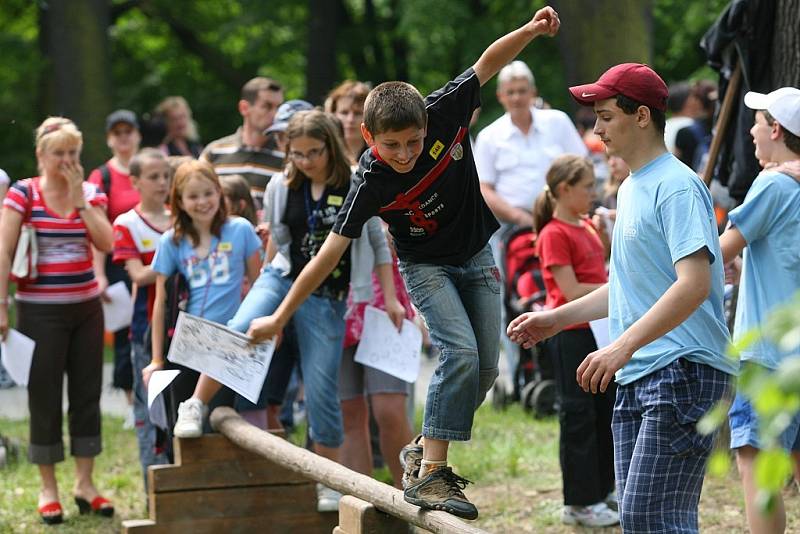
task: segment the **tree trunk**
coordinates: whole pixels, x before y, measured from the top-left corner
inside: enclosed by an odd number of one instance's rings
[[[334,85],[337,80],[336,49],[336,41],[338,26],[338,19],[340,12],[340,6],[335,2],[327,0],[308,0],[308,47],[306,73],[306,97],[311,103],[322,104],[326,94]]]
[[[112,108],[108,35],[109,17],[109,3],[105,0],[50,0],[39,4],[39,41],[46,64],[42,74],[42,114],[62,115],[74,120],[83,133],[84,141],[82,161],[87,173],[110,156],[105,141],[104,120]]]
[[[773,61],[773,78],[771,86],[775,88],[787,86],[800,87],[800,0],[778,0],[775,18],[772,48],[772,57],[780,60]]]
[[[652,4],[651,0],[553,0],[562,21],[570,21],[559,29],[558,42],[564,64],[567,83],[573,85],[592,82],[609,67],[618,63],[631,62],[650,63],[653,49]]]

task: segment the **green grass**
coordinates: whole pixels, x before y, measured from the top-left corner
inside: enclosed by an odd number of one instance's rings
[[[42,524],[36,511],[39,488],[39,477],[37,468],[26,460],[26,450],[21,451],[19,460],[0,470],[0,533],[31,533],[45,532],[70,533],[111,533],[120,531],[122,519],[146,517],[144,492],[135,436],[133,430],[122,430],[122,418],[103,416],[103,440],[104,452],[97,458],[95,468],[95,483],[101,493],[114,503],[116,514],[113,520],[91,516],[80,516],[72,499],[72,489],[74,482],[74,463],[69,459],[57,466],[60,496],[65,515],[65,524],[55,527],[48,527]],[[0,434],[26,442],[28,433],[28,421],[11,421],[0,419]]]
[[[556,533],[591,532],[561,525],[559,517],[562,503],[560,470],[558,460],[558,423],[556,419],[535,420],[516,405],[499,412],[486,405],[476,413],[472,442],[451,444],[450,460],[457,473],[476,482],[465,491],[481,511],[475,525],[491,532],[539,532]],[[55,528],[42,525],[36,512],[39,478],[35,467],[22,458],[0,472],[0,532],[27,532],[92,533],[119,532],[122,519],[146,519],[145,503],[134,432],[122,430],[122,419],[114,417],[103,417],[104,452],[97,458],[96,485],[107,497],[113,500],[117,513],[113,521],[95,517],[80,517],[71,499],[73,465],[69,460],[59,465],[58,472],[66,523]],[[741,487],[736,474],[732,471],[722,478],[707,476],[700,508],[700,531],[714,533],[741,532],[746,529]],[[800,532],[800,496],[793,490],[784,493],[788,518],[787,532]],[[26,441],[27,421],[12,422],[0,419],[0,434]],[[300,426],[290,437],[291,442],[303,446],[306,427]],[[374,473],[378,478],[388,482],[390,478],[386,469]],[[422,413],[416,413],[417,429]],[[618,533],[618,528],[604,531]]]

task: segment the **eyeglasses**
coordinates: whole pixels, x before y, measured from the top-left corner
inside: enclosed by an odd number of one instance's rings
[[[324,144],[322,147],[311,149],[307,153],[303,153],[298,151],[291,151],[287,154],[290,160],[295,161],[305,160],[310,162],[314,161],[320,157],[325,151],[327,147]]]

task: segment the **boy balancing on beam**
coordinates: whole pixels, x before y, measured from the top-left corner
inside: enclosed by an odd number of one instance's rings
[[[487,243],[499,225],[482,198],[468,135],[468,125],[474,110],[480,105],[479,89],[538,35],[556,35],[560,23],[557,13],[550,7],[541,8],[527,24],[492,43],[472,67],[424,99],[414,87],[404,82],[386,82],[373,89],[365,102],[362,135],[370,147],[361,157],[356,180],[334,227],[319,252],[298,277],[287,296],[273,315],[253,320],[248,334],[256,341],[270,338],[280,332],[295,310],[338,264],[339,259],[370,217],[378,215],[388,223],[400,261],[399,266],[415,306],[421,311],[442,354],[428,391],[422,434],[401,451],[405,500],[424,508],[442,510],[471,520],[479,516],[476,508],[461,492],[468,482],[446,466],[449,441],[469,441],[474,413],[497,376],[500,310],[500,276]]]

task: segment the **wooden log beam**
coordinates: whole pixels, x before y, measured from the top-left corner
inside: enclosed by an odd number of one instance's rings
[[[487,534],[482,530],[473,526],[448,513],[436,511],[426,511],[405,502],[401,491],[362,474],[354,472],[337,463],[295,446],[287,441],[271,435],[245,422],[233,409],[226,407],[218,407],[212,413],[210,419],[212,427],[241,448],[260,455],[284,467],[315,481],[320,482],[346,495],[352,495],[362,500],[372,503],[378,509],[418,527],[437,533],[457,534]]]

